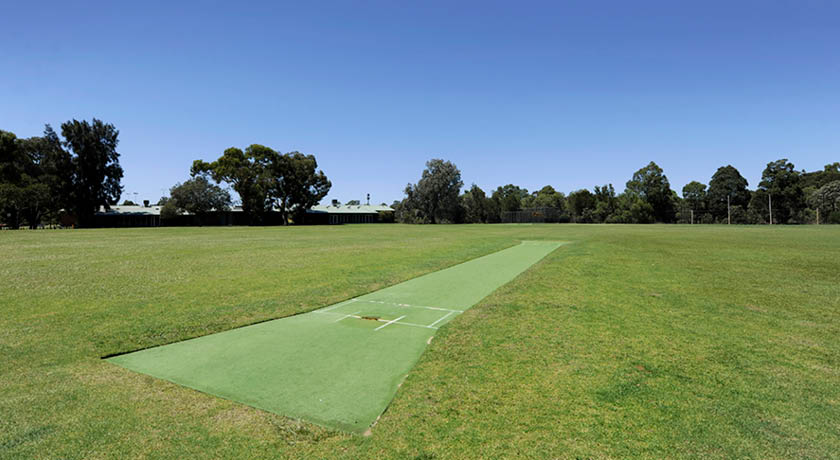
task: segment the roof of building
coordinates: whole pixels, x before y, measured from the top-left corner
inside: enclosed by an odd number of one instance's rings
[[[309,213],[345,214],[375,214],[379,212],[393,212],[393,210],[390,206],[378,205],[340,205],[336,206],[330,205],[317,205],[306,211]]]
[[[388,206],[378,205],[341,205],[337,206],[327,205],[315,205],[306,212],[319,214],[323,213],[332,214],[375,214],[379,212],[393,212],[392,208]],[[97,214],[102,215],[160,215],[162,206],[154,205],[147,207],[139,205],[129,206],[116,205],[111,207],[107,212],[102,206]],[[230,211],[237,212],[242,212],[241,206],[234,206]]]
[[[97,214],[104,215],[114,215],[118,214],[123,215],[160,215],[160,213],[162,206],[154,205],[147,207],[140,205],[126,206],[118,205],[109,207],[111,208],[107,211],[101,206]]]

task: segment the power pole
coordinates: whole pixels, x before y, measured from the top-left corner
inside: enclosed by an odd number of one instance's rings
[[[731,216],[730,199],[730,195],[727,195],[727,202],[728,220],[728,225],[731,225]]]
[[[773,224],[772,213],[772,198],[771,194],[768,193],[769,213],[769,224],[771,225]]]

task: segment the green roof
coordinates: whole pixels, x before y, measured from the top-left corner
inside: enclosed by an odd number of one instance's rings
[[[154,205],[147,207],[140,205],[126,206],[117,205],[113,206],[110,206],[110,210],[106,211],[102,206],[96,214],[105,215],[160,215],[160,213],[162,206]]]
[[[316,205],[306,212],[311,213],[343,214],[375,214],[381,212],[393,212],[392,208],[388,206],[378,205],[341,205],[337,206],[327,205]]]
[[[333,214],[375,214],[381,212],[393,212],[392,208],[388,206],[378,205],[341,205],[337,206],[327,205],[316,205],[306,212],[318,214],[322,213]],[[118,205],[111,206],[109,211],[105,211],[104,207],[101,207],[98,214],[103,215],[160,215],[162,206],[153,205],[148,207],[140,206],[125,206]],[[237,206],[232,209],[233,212],[241,212],[242,208]]]

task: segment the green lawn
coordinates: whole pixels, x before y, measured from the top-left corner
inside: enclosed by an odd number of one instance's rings
[[[112,357],[108,360],[123,367],[278,414],[300,419],[328,427],[364,435],[386,409],[399,387],[440,327],[522,273],[562,244],[557,242],[529,241],[509,248],[314,311]]]
[[[781,227],[547,225],[433,226],[360,225],[335,227],[152,229],[0,232],[0,458],[451,458],[482,457],[575,458],[675,457],[832,458],[840,446],[840,227]],[[440,330],[369,437],[353,436],[278,416],[124,369],[100,359],[104,355],[173,342],[322,307],[529,240],[571,241]]]

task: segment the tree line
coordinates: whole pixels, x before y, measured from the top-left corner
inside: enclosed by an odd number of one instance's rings
[[[119,132],[113,125],[94,118],[92,122],[74,120],[63,123],[60,127],[61,137],[47,124],[42,136],[22,139],[9,132],[0,130],[0,221],[12,228],[19,228],[24,222],[31,228],[37,228],[45,218],[54,221],[62,210],[75,214],[77,223],[82,226],[90,225],[99,207],[115,204],[122,192],[120,181],[123,175],[117,150]]]
[[[116,204],[123,191],[121,183],[123,172],[117,151],[119,131],[112,125],[93,118],[92,122],[74,120],[61,124],[61,137],[47,124],[41,137],[19,138],[11,132],[0,130],[0,224],[16,229],[23,225],[36,228],[44,221],[57,222],[62,215],[70,216],[77,227],[95,226],[95,214],[102,209],[108,210]],[[265,223],[268,214],[279,214],[281,224],[301,219],[306,210],[319,203],[329,191],[331,184],[324,172],[318,169],[315,157],[298,152],[280,153],[268,147],[254,144],[243,150],[234,147],[225,150],[219,158],[211,162],[195,160],[191,168],[190,179],[171,188],[169,197],[162,198],[158,204],[162,205],[162,219],[186,213],[202,216],[211,212],[228,210],[232,203],[230,193],[216,184],[227,183],[239,194],[243,211],[249,223],[255,225]]]
[[[268,147],[257,144],[253,144],[243,150],[234,147],[226,149],[217,160],[210,162],[195,160],[191,169],[192,181],[201,181],[205,184],[207,175],[218,183],[228,183],[239,195],[243,211],[252,225],[264,224],[268,213],[279,212],[282,224],[288,224],[291,220],[302,222],[306,210],[319,203],[327,194],[331,187],[331,183],[323,171],[317,169],[317,161],[313,155],[308,155],[295,151],[282,154]],[[178,202],[177,186],[172,191],[172,196]],[[189,210],[187,206],[182,207]]]
[[[302,222],[305,212],[326,196],[331,187],[331,183],[322,170],[318,170],[315,156],[296,152],[280,153],[264,145],[252,144],[244,150],[234,147],[225,150],[219,158],[211,162],[195,159],[190,172],[191,178],[183,183],[178,183],[171,187],[169,197],[162,197],[159,201],[162,219],[170,219],[185,213],[196,215],[200,218],[213,212],[228,210],[232,204],[230,193],[216,184],[222,183],[230,184],[240,197],[242,210],[249,225],[260,225],[268,223],[270,214],[279,214],[281,224],[286,225],[293,221]]]
[[[799,171],[785,158],[767,164],[757,188],[750,190],[746,179],[731,165],[719,167],[707,184],[695,180],[682,187],[682,197],[673,190],[663,170],[654,161],[635,172],[619,194],[611,183],[563,194],[549,184],[533,192],[512,184],[497,187],[489,194],[474,184],[464,192],[460,170],[450,161],[435,159],[428,161],[419,181],[405,188],[405,199],[393,203],[397,221],[409,223],[490,223],[507,221],[522,210],[551,210],[552,221],[591,223],[720,223],[753,224],[840,223],[840,162],[827,164],[822,171]],[[18,139],[13,133],[0,130],[0,222],[13,229],[25,224],[34,229],[45,220],[55,222],[61,213],[72,215],[77,226],[93,226],[96,212],[116,204],[122,192],[123,171],[117,150],[119,132],[113,125],[94,118],[91,122],[71,120],[60,125],[60,135],[47,124],[42,136]],[[163,219],[185,213],[201,215],[231,207],[231,194],[217,184],[229,184],[240,197],[242,209],[250,225],[265,224],[269,215],[280,215],[280,222],[301,221],[306,210],[319,203],[331,189],[331,182],[317,166],[316,157],[295,151],[282,153],[256,143],[244,149],[228,148],[214,161],[195,160],[190,171],[190,179],[171,188],[169,197],[161,199]]]
[[[405,223],[491,223],[511,221],[510,217],[521,211],[545,212],[551,209],[554,222],[601,223],[710,223],[756,224],[840,223],[840,162],[829,164],[820,171],[798,171],[786,158],[768,163],[756,188],[751,190],[747,181],[734,166],[728,165],[718,168],[707,184],[694,180],[682,188],[682,197],[673,190],[662,168],[653,161],[635,172],[626,183],[624,192],[617,194],[612,184],[572,191],[567,195],[547,185],[533,192],[512,184],[500,186],[488,194],[475,184],[462,193],[463,184],[460,171],[452,162],[434,158],[427,163],[419,181],[406,187],[404,199],[393,203],[397,221]]]

